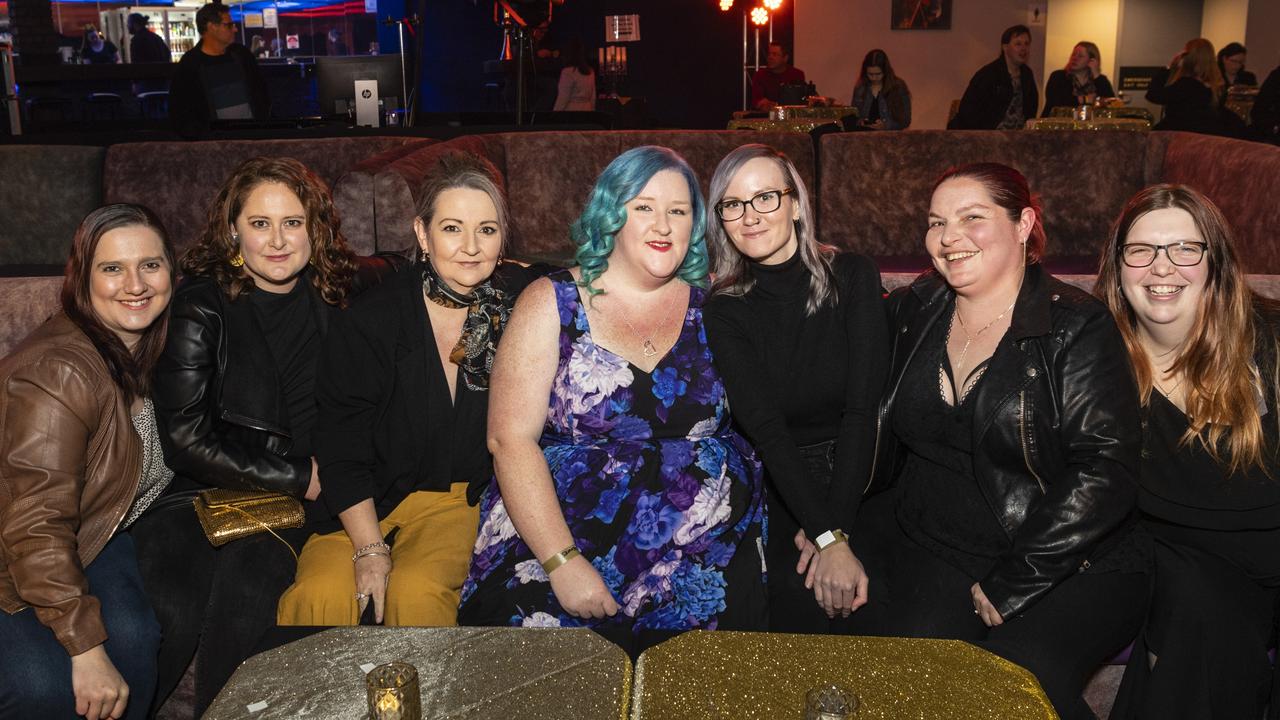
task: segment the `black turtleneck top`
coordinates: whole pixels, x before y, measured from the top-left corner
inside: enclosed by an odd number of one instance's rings
[[[810,275],[797,253],[780,265],[749,264],[754,285],[744,296],[717,294],[704,307],[704,321],[716,368],[724,381],[735,423],[761,454],[771,484],[810,539],[837,527],[849,533],[871,471],[878,401],[887,373],[889,341],[879,274],[872,260],[860,255],[841,254],[832,263],[838,302],[826,304],[812,315],[805,314]],[[835,439],[836,453],[830,489],[826,492],[810,481],[798,447]]]

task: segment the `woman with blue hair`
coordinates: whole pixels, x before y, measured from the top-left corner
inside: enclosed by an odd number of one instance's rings
[[[761,468],[749,444],[732,429],[724,389],[706,342],[701,307],[706,294],[708,263],[704,234],[706,208],[694,173],[681,157],[667,148],[647,146],[624,152],[602,172],[573,231],[578,267],[533,282],[518,301],[493,365],[488,432],[497,481],[482,499],[480,528],[459,611],[459,624],[594,628],[633,653],[676,632],[692,629],[764,629],[765,591],[761,560],[764,499]]]

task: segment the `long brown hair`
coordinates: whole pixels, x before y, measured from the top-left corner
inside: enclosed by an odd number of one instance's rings
[[[1220,210],[1206,196],[1184,185],[1162,184],[1143,189],[1128,202],[1115,223],[1102,257],[1094,293],[1110,307],[1129,351],[1144,407],[1148,405],[1154,385],[1154,366],[1137,333],[1138,318],[1121,289],[1122,250],[1132,226],[1144,215],[1158,209],[1176,209],[1188,212],[1207,248],[1203,262],[1207,262],[1206,283],[1197,316],[1169,372],[1181,374],[1186,394],[1186,410],[1189,426],[1182,443],[1198,441],[1215,460],[1232,472],[1261,465],[1264,444],[1260,414],[1257,405],[1257,390],[1262,380],[1253,363],[1256,335],[1253,314],[1254,298],[1238,260],[1230,227]],[[1230,460],[1224,461],[1224,448]]]
[[[1225,83],[1218,65],[1213,45],[1208,39],[1196,38],[1186,42],[1181,60],[1169,75],[1167,84],[1172,84],[1182,77],[1189,77],[1199,81],[1210,89],[1214,106],[1219,103]]]
[[[880,67],[883,73],[882,89],[891,114],[896,121],[904,122],[906,114],[906,99],[909,95],[909,91],[905,83],[896,74],[885,51],[878,49],[873,49],[867,53],[862,62],[855,88],[869,84],[866,73],[868,67]]]
[[[224,183],[209,211],[205,228],[198,243],[186,252],[180,264],[185,275],[212,277],[232,301],[254,287],[253,281],[243,267],[234,266],[231,261],[241,254],[238,242],[233,236],[231,228],[252,191],[265,183],[279,183],[294,192],[306,211],[306,227],[311,245],[312,283],[326,303],[340,307],[345,305],[356,269],[356,260],[341,232],[339,216],[327,185],[304,165],[295,159],[257,157],[242,162]]]
[[[92,211],[82,220],[76,231],[66,265],[60,299],[64,313],[90,340],[103,359],[113,380],[124,393],[126,404],[149,393],[151,379],[151,371],[163,350],[169,315],[168,306],[141,335],[132,352],[124,344],[118,335],[106,327],[93,309],[90,288],[94,255],[103,236],[110,231],[126,227],[141,226],[149,228],[160,237],[169,272],[171,286],[176,283],[177,267],[174,248],[160,219],[150,210],[140,205],[122,203],[103,206]]]

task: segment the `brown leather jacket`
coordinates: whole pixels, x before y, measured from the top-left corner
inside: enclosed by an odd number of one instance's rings
[[[30,606],[70,655],[78,655],[107,639],[98,600],[89,594],[83,570],[105,546],[134,500],[138,487],[142,448],[127,407],[104,362],[90,340],[61,312],[39,328],[0,364],[0,608],[11,614]]]

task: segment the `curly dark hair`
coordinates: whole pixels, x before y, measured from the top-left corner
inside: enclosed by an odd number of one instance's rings
[[[241,251],[231,229],[251,192],[264,183],[279,183],[290,189],[299,199],[306,211],[306,227],[311,243],[312,282],[326,303],[339,307],[345,306],[356,269],[356,257],[348,246],[340,228],[340,220],[327,184],[296,159],[257,157],[242,162],[224,183],[209,211],[206,226],[198,243],[184,254],[181,263],[183,274],[212,277],[232,301],[255,285],[244,268],[231,265]]]

